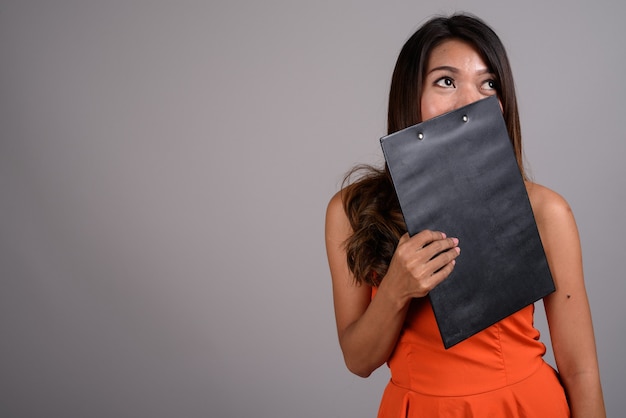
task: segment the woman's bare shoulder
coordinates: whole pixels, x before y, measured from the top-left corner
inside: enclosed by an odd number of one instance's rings
[[[327,206],[326,213],[326,233],[327,239],[331,237],[342,241],[346,239],[351,232],[350,224],[344,207],[343,198],[343,194],[344,190],[340,190],[332,196]]]
[[[527,182],[526,185],[537,226],[546,250],[554,246],[562,246],[563,242],[579,243],[578,233],[575,219],[571,207],[564,197],[553,190],[539,184]]]
[[[343,211],[343,200],[342,196],[343,192],[343,189],[337,192],[331,197],[327,207],[327,211],[331,211],[334,212],[340,209]]]
[[[326,211],[326,216],[328,222],[329,219],[334,220],[338,218],[346,217],[343,201],[343,190],[340,190],[333,195],[328,203]]]
[[[538,183],[526,182],[526,187],[531,205],[533,209],[534,214],[538,221],[543,220],[552,220],[565,216],[569,217],[572,216],[571,207],[564,197],[555,191]]]

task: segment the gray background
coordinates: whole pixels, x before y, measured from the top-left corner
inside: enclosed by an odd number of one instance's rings
[[[468,10],[486,19],[501,36],[510,53],[519,93],[527,158],[535,180],[564,194],[575,211],[583,242],[586,278],[594,317],[605,396],[610,416],[626,410],[624,346],[625,284],[623,274],[625,142],[623,124],[626,113],[624,3],[607,0],[593,2],[411,1],[360,2],[354,1],[3,1],[0,9],[0,417],[174,417],[374,417],[389,372],[382,367],[367,381],[351,375],[345,368],[337,342],[323,238],[324,210],[346,171],[357,162],[381,162],[378,138],[385,133],[386,101],[391,73],[399,48],[419,24],[434,13]],[[545,321],[540,313],[536,323],[545,332]]]

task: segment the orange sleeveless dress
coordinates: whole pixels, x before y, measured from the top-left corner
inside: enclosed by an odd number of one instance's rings
[[[570,413],[564,390],[554,369],[543,360],[545,346],[539,340],[539,331],[533,327],[534,304],[529,306],[462,342],[446,350],[443,345],[429,299],[414,299],[409,310],[404,327],[395,349],[387,363],[391,372],[391,378],[383,394],[378,414],[378,418],[457,417],[494,417],[503,418],[526,417],[556,418],[569,417]]]

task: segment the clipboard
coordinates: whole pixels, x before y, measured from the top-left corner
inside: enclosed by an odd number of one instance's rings
[[[409,234],[413,235],[425,229],[439,230],[452,237],[457,237],[462,250],[451,275],[433,289],[429,295],[445,349],[464,340],[553,292],[555,288],[522,176],[519,169],[497,97],[491,96],[481,100],[381,138],[380,141]]]

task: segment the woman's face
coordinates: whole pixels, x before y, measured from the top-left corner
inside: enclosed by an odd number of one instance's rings
[[[487,97],[497,94],[496,88],[497,82],[494,75],[487,66],[476,49],[470,44],[460,40],[453,39],[444,42],[432,50],[429,59],[422,89],[421,106],[421,119],[424,121]]]

